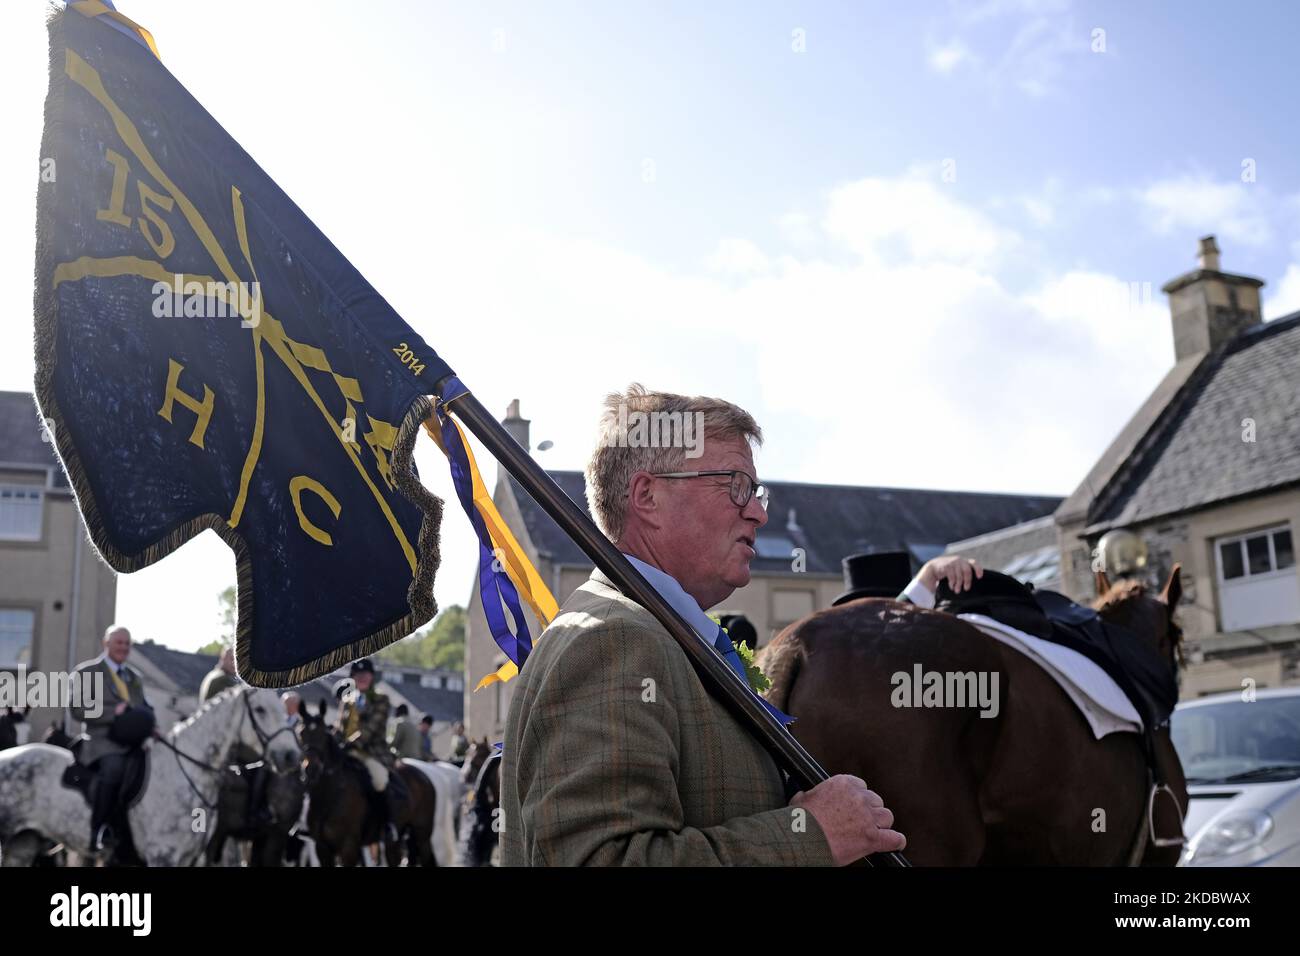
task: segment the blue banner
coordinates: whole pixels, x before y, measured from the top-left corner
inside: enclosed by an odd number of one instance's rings
[[[442,502],[418,485],[410,449],[439,382],[452,371],[165,68],[141,32],[100,3],[75,3],[50,19],[50,81],[41,156],[35,306],[38,399],[97,549],[112,568],[128,572],[152,564],[204,529],[214,528],[235,552],[238,575],[237,659],[240,676],[257,686],[283,686],[311,679],[406,636],[431,618]],[[343,131],[322,130],[321,152]]]

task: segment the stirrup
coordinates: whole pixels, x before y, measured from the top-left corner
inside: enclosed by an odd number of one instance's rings
[[[110,852],[116,848],[118,841],[110,824],[105,823],[100,825],[93,835],[91,843],[91,852],[97,855]]]
[[[1178,803],[1177,798],[1167,783],[1152,787],[1149,795],[1147,813],[1149,831],[1151,836],[1152,844],[1157,847],[1166,847],[1183,846],[1187,843],[1184,828],[1184,819],[1182,810]],[[1176,838],[1159,838],[1156,833],[1154,819],[1154,809],[1157,795],[1162,792],[1166,793],[1173,803],[1179,822],[1180,835]]]

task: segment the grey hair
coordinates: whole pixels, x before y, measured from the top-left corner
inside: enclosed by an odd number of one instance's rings
[[[632,413],[665,413],[683,422],[688,415],[703,423],[699,438],[727,441],[742,437],[758,446],[762,444],[762,429],[748,412],[723,399],[651,391],[634,382],[625,392],[606,394],[599,423],[596,446],[585,470],[586,493],[590,510],[602,532],[612,541],[618,541],[624,531],[630,480],[639,470],[653,473],[683,471],[687,449],[679,442],[630,443],[625,432],[628,416]]]

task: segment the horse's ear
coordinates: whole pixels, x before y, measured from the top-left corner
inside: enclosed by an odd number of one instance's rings
[[[327,708],[327,701],[323,699],[318,702],[318,719],[323,719],[325,716]]]
[[[1182,596],[1181,573],[1181,564],[1175,564],[1161,594],[1161,599],[1172,612],[1178,604]]]
[[[1103,570],[1097,570],[1095,573],[1095,584],[1098,597],[1104,596],[1110,589],[1111,585],[1107,576]]]

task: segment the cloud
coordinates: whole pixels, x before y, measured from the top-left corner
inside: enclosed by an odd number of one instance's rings
[[[721,240],[715,252],[709,256],[706,264],[711,271],[721,273],[735,275],[749,274],[766,272],[770,266],[768,258],[754,243],[746,239],[729,238]]]
[[[777,220],[778,227],[783,237],[788,241],[797,245],[808,245],[816,240],[816,230],[812,218],[804,212],[790,212],[780,216]]]
[[[1160,235],[1194,232],[1201,234],[1214,233],[1233,242],[1255,247],[1267,245],[1274,240],[1269,211],[1270,198],[1266,188],[1252,183],[1214,180],[1201,172],[1158,181],[1132,194],[1146,212],[1148,225]]]
[[[944,45],[932,47],[927,57],[927,65],[936,72],[945,75],[952,73],[961,63],[974,60],[971,53],[960,39],[954,38]]]
[[[927,179],[917,170],[901,178],[870,177],[839,187],[831,193],[822,225],[827,235],[867,259],[891,258],[895,261],[946,262],[970,265],[988,265],[1018,245],[1018,236],[989,219],[984,213],[955,199],[936,178]]]
[[[1266,296],[1263,307],[1265,320],[1268,321],[1285,316],[1300,310],[1300,265],[1293,263],[1288,265],[1284,274],[1276,285],[1273,294]]]
[[[758,415],[768,439],[759,464],[764,473],[779,479],[983,490],[1068,492],[1172,362],[1167,312],[1159,301],[1129,300],[1130,287],[1115,276],[1083,271],[1053,275],[1028,290],[1013,290],[1004,275],[1014,270],[1024,240],[1013,228],[912,172],[895,177],[867,177],[829,191],[818,214],[799,221],[812,244],[777,259],[739,237],[721,241],[707,264],[720,270],[684,274],[601,244],[520,230],[440,247],[439,312],[475,316],[471,325],[430,326],[425,332],[490,409],[503,411],[509,399],[522,396],[535,441],[553,440],[546,466],[576,468],[585,463],[600,395],[636,380],[655,388],[728,397]],[[512,347],[483,352],[485,331]],[[421,472],[441,482],[436,456]]]
[[[948,14],[931,30],[946,37],[944,41],[927,41],[927,66],[941,75],[952,75],[959,67],[993,91],[1012,87],[1033,98],[1043,98],[1059,92],[1066,59],[1088,53],[1090,34],[1077,28],[1067,0],[991,0],[981,4],[953,3]]]

